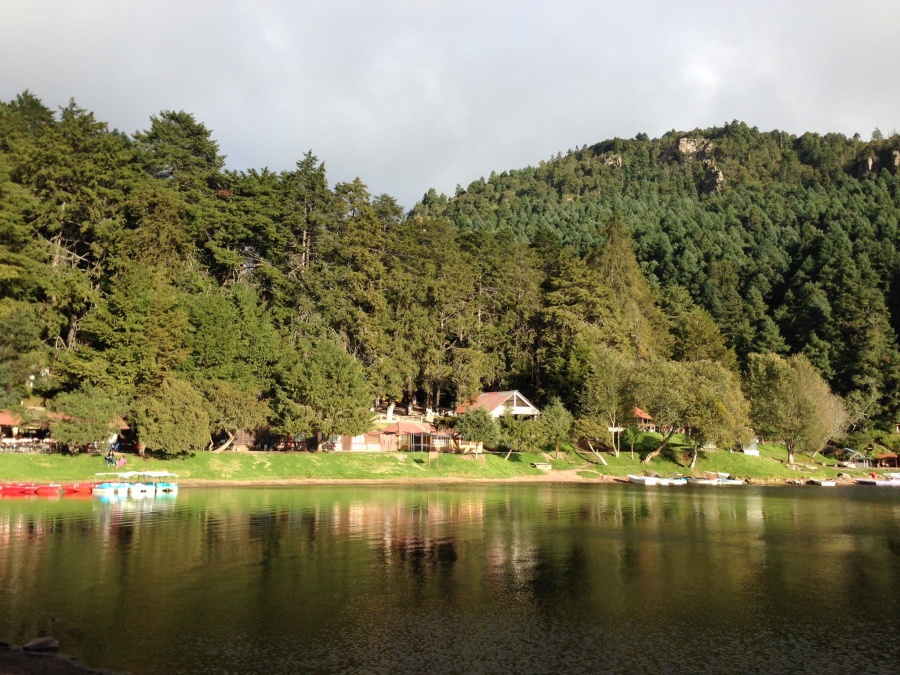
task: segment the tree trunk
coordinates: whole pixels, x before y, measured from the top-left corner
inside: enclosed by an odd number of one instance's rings
[[[692,444],[692,454],[691,461],[689,467],[692,471],[695,468],[699,453],[697,445]]]
[[[302,230],[302,240],[301,269],[305,269],[309,264],[309,259],[310,239],[309,234],[307,230]]]
[[[387,422],[393,422],[393,414],[396,403],[392,401],[388,406],[387,410],[386,419]]]
[[[621,432],[617,431],[613,431],[613,444],[614,454],[617,459],[620,453],[621,436]],[[614,414],[612,422],[613,422],[612,427],[614,429],[619,429],[618,420]]]
[[[787,447],[788,457],[788,463],[793,465],[794,461],[794,449],[793,445],[789,445],[785,447]]]
[[[67,348],[70,349],[74,348],[76,343],[77,328],[78,324],[78,318],[72,314],[69,319],[65,343]]]
[[[606,461],[602,456],[592,445],[589,440],[587,442],[589,447],[591,451],[599,460],[604,466],[608,465]]]
[[[226,434],[228,434],[228,440],[222,445],[214,450],[213,452],[218,453],[225,451],[232,443],[236,435],[231,433],[226,430]]]
[[[659,455],[666,446],[673,435],[674,435],[675,431],[674,426],[664,438],[660,445],[659,445],[657,449],[647,455],[642,461],[643,464],[649,464],[652,459]]]

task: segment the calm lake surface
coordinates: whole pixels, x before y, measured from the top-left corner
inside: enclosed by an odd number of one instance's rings
[[[448,487],[183,489],[177,497],[104,503],[98,499],[0,499],[0,640],[20,644],[42,633],[58,638],[63,650],[94,666],[137,673],[470,672],[898,672],[900,664],[900,489],[867,487],[823,488],[702,487],[647,488],[627,485],[496,485]]]

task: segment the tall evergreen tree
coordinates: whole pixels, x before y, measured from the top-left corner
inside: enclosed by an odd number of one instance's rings
[[[606,226],[604,242],[601,247],[591,252],[587,259],[588,264],[597,270],[614,295],[616,303],[620,310],[624,329],[627,333],[630,348],[635,358],[642,360],[668,357],[670,349],[670,340],[664,316],[656,305],[655,294],[641,271],[634,254],[631,237],[623,223],[620,214],[615,213]]]

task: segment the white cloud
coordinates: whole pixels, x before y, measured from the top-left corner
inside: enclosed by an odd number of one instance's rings
[[[536,163],[561,151],[613,137],[703,127],[738,119],[763,129],[869,134],[874,127],[896,128],[900,94],[892,82],[900,68],[900,53],[895,46],[900,20],[900,4],[892,0],[760,2],[754,3],[566,0],[561,2],[410,0],[314,2],[161,0],[114,3],[98,0],[0,0],[0,63],[0,96],[6,101],[28,88],[53,108],[73,98],[114,127],[130,132],[147,127],[150,116],[164,109],[186,109],[214,131],[231,168],[290,169],[309,148],[326,163],[332,182],[360,177],[374,193],[389,192],[408,208],[431,186],[446,193],[483,175]]]

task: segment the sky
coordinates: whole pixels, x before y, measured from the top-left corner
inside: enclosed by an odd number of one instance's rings
[[[331,184],[359,177],[373,195],[388,193],[409,210],[430,187],[448,195],[489,173],[533,166],[562,152],[612,138],[705,128],[738,119],[763,131],[859,133],[866,140],[877,126],[886,135],[900,126],[900,3],[896,0],[615,0],[318,0],[0,0],[0,100],[8,101],[28,89],[54,111],[72,99],[113,128],[130,133],[149,128],[150,117],[164,110],[187,110],[212,131],[230,169],[291,170],[308,150],[324,162]]]

